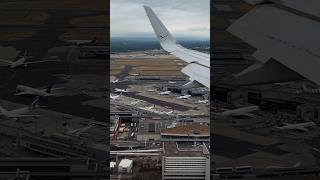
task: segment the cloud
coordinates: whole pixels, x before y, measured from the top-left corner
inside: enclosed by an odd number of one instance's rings
[[[210,38],[210,0],[111,0],[110,21],[111,37],[130,37],[143,34],[153,34],[153,30],[142,6],[147,5],[151,7],[163,22],[172,34],[177,37],[204,38]]]

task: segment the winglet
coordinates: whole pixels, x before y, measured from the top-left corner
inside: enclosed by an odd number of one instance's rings
[[[31,104],[29,109],[32,110],[36,109],[37,105],[38,107],[39,101],[39,96],[37,96]]]
[[[167,29],[151,8],[147,6],[143,6],[149,19],[155,33],[163,49],[169,52],[172,52],[176,50],[176,40],[175,40]]]
[[[52,85],[48,85],[46,91],[47,93],[51,93],[52,87]]]

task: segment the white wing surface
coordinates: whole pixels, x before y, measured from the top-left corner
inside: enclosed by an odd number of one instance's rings
[[[157,37],[163,49],[173,55],[183,60],[189,64],[184,68],[182,70],[183,73],[189,76],[192,81],[196,81],[205,86],[210,88],[210,55],[208,54],[185,48],[176,42],[176,41],[160,20],[153,11],[150,7],[144,6],[145,10]]]

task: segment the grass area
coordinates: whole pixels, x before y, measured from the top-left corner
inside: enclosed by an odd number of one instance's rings
[[[118,59],[112,59],[111,62],[111,70],[110,75],[115,75],[120,72],[119,68],[123,67],[122,68],[126,65],[130,65],[134,66],[131,71],[130,73],[137,73],[141,75],[152,76],[163,76],[170,75],[177,76],[182,75],[181,71],[181,67],[177,66],[177,63],[172,60],[174,59],[158,58],[151,58],[131,59],[120,58]]]

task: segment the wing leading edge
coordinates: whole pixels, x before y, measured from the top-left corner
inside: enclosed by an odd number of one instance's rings
[[[210,89],[210,55],[208,54],[185,48],[176,42],[175,38],[174,38],[153,11],[150,7],[144,6],[144,8],[153,28],[156,35],[163,49],[173,55],[183,60],[189,64],[184,68],[182,70],[183,73],[189,76],[191,80],[196,81]]]

